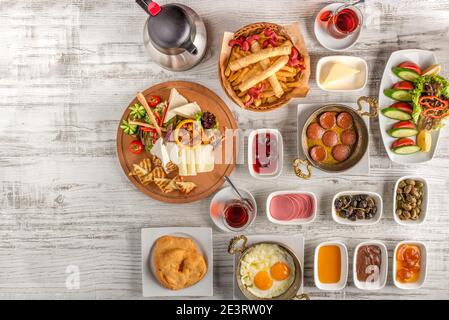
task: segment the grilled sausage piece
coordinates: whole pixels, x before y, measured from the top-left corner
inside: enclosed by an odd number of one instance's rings
[[[330,130],[325,132],[322,138],[323,144],[329,147],[331,147],[335,146],[338,142],[338,136],[336,132]]]
[[[347,112],[341,112],[337,117],[337,124],[340,128],[345,129],[352,127],[353,123],[353,119],[351,114]]]
[[[327,156],[327,153],[323,146],[315,145],[317,146],[313,146],[310,150],[310,155],[312,159],[316,162],[321,162],[325,160]]]
[[[308,126],[307,131],[306,133],[308,138],[312,140],[317,140],[321,139],[325,131],[318,123],[313,123]]]
[[[350,147],[346,145],[341,144],[337,144],[339,145],[334,146],[332,150],[332,155],[335,160],[340,162],[344,161],[349,157],[350,153]]]
[[[357,136],[356,132],[352,129],[348,129],[344,131],[343,131],[341,135],[341,140],[343,144],[347,145],[351,145],[355,144],[357,140]]]
[[[330,129],[334,127],[336,123],[336,117],[335,112],[324,112],[324,113],[320,115],[319,120],[320,125],[324,128],[326,129]]]

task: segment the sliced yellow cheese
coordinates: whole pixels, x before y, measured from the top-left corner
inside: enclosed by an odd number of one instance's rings
[[[212,145],[200,145],[193,150],[195,150],[196,172],[201,173],[213,171],[215,159],[214,158],[214,153]]]
[[[195,154],[193,149],[189,148],[185,148],[186,150],[187,169],[187,175],[190,176],[194,176],[197,174],[195,160]]]
[[[360,73],[360,70],[352,68],[344,64],[337,61],[336,61],[334,62],[333,62],[329,69],[328,75],[324,75],[324,80],[321,81],[325,85],[332,84],[336,82],[346,78],[354,75]]]
[[[178,150],[179,154],[179,158],[178,156],[179,161],[178,165],[179,173],[180,176],[188,176],[187,162],[187,158],[186,149],[184,148],[179,148]]]

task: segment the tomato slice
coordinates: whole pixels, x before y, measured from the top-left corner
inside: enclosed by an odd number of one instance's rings
[[[398,67],[408,69],[414,71],[420,75],[422,74],[422,71],[420,67],[416,64],[410,61],[406,61],[398,65]]]
[[[396,102],[389,107],[394,108],[395,108],[410,114],[412,114],[413,110],[413,108],[408,103],[404,102]]]
[[[409,138],[399,138],[401,139],[397,139],[392,145],[393,150],[394,149],[398,147],[407,146],[411,146],[415,145],[415,141]]]
[[[412,82],[408,81],[402,81],[395,83],[392,88],[394,89],[403,90],[413,90],[414,88],[414,86]]]
[[[394,129],[403,128],[414,129],[416,128],[415,124],[414,124],[410,121],[401,121],[396,123],[391,127]]]

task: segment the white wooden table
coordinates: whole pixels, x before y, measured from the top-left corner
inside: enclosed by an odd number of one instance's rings
[[[186,205],[170,205],[154,201],[135,189],[120,168],[116,157],[115,138],[118,121],[124,109],[137,91],[160,82],[170,80],[187,80],[204,84],[222,97],[232,110],[241,128],[276,127],[284,134],[286,155],[283,175],[276,181],[262,183],[250,177],[245,165],[238,166],[232,176],[237,184],[253,191],[259,205],[263,209],[266,197],[273,190],[298,188],[313,191],[318,195],[321,209],[317,221],[305,227],[282,227],[269,223],[262,209],[249,234],[302,233],[306,239],[305,288],[314,298],[371,299],[449,298],[449,161],[449,129],[444,130],[435,159],[429,164],[405,167],[389,162],[380,138],[377,120],[371,122],[369,155],[371,159],[371,170],[369,174],[354,177],[322,178],[304,182],[294,176],[289,164],[296,154],[296,136],[295,105],[299,102],[337,102],[357,98],[358,94],[327,94],[317,88],[312,71],[311,90],[307,98],[291,102],[289,106],[271,113],[257,114],[239,110],[224,94],[217,78],[217,53],[223,31],[234,30],[247,23],[262,21],[285,23],[300,21],[314,68],[319,57],[332,54],[317,43],[312,30],[314,14],[328,1],[267,0],[247,1],[178,0],[195,9],[206,21],[210,39],[211,57],[192,71],[181,73],[167,72],[153,63],[142,46],[142,30],[146,15],[133,1],[120,0],[102,1],[70,1],[44,0],[22,1],[0,0],[0,298],[141,299],[140,228],[151,226],[212,226],[208,213],[209,199]],[[415,239],[425,241],[429,248],[428,278],[423,288],[415,291],[401,291],[392,285],[391,267],[387,286],[381,291],[368,293],[354,288],[351,275],[346,290],[333,293],[320,292],[313,284],[313,250],[319,242],[336,238],[344,240],[350,249],[350,258],[356,244],[361,240],[380,239],[388,244],[391,262],[393,246],[400,240]],[[449,0],[418,1],[367,1],[367,24],[360,40],[347,54],[361,56],[369,62],[369,84],[362,94],[376,95],[384,64],[392,51],[407,48],[432,49],[449,77]],[[397,225],[392,216],[393,183],[402,175],[415,172],[429,177],[431,186],[429,219],[423,226],[408,228]],[[332,222],[330,201],[335,192],[348,189],[371,190],[383,194],[385,204],[384,216],[378,225],[366,228],[341,226]],[[232,299],[232,258],[225,252],[231,235],[214,230],[214,298]],[[80,289],[66,288],[66,277],[78,268],[80,273]]]

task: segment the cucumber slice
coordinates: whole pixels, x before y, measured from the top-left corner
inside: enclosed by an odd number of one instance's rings
[[[420,77],[420,75],[414,71],[409,69],[397,67],[394,67],[392,70],[394,74],[398,76],[400,78],[407,81],[413,81],[419,77]]]
[[[405,102],[410,102],[412,101],[412,97],[410,92],[406,90],[394,89],[393,89],[389,88],[391,89],[386,89],[384,90],[384,94],[388,97],[395,100]]]
[[[389,108],[386,108],[381,111],[383,115],[391,119],[400,120],[408,120],[412,119],[412,118],[411,114],[396,108],[392,108],[388,107]]]
[[[418,130],[417,129],[407,128],[394,128],[387,131],[389,135],[395,138],[400,138],[416,136],[418,134]]]
[[[407,155],[415,153],[421,151],[421,149],[420,147],[416,145],[411,145],[413,146],[403,146],[392,149],[393,152],[400,155]]]

